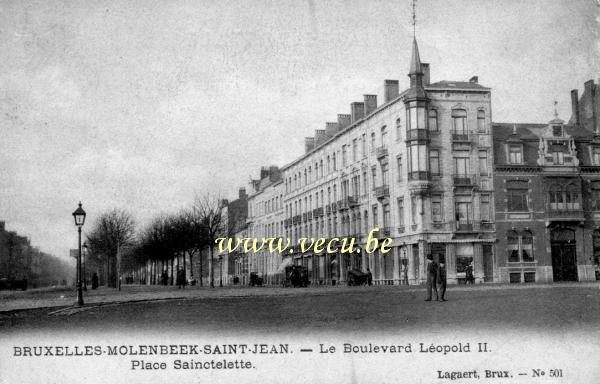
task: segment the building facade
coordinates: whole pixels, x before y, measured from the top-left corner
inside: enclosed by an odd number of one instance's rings
[[[577,90],[572,91],[572,116],[568,125],[556,115],[548,124],[493,124],[494,137],[497,239],[494,281],[515,283],[524,282],[583,281],[600,279],[600,132],[598,121],[599,102],[596,97],[597,85],[592,81],[587,81],[580,101]]]
[[[281,282],[283,267],[290,264],[305,265],[312,284],[344,284],[349,269],[370,270],[376,284],[421,284],[425,279],[425,258],[431,252],[435,259],[446,262],[449,282],[464,280],[466,267],[472,265],[476,282],[491,281],[493,277],[495,230],[492,132],[491,127],[491,90],[479,84],[476,76],[467,81],[448,81],[430,82],[430,65],[421,62],[415,39],[409,69],[409,87],[400,93],[398,80],[384,80],[384,104],[378,106],[377,95],[364,95],[364,101],[351,103],[349,115],[338,115],[337,121],[325,123],[325,130],[316,130],[314,137],[306,138],[305,154],[279,170],[279,178],[275,181],[270,175],[252,183],[249,196],[248,233],[251,237],[288,237],[293,245],[301,237],[328,238],[353,237],[361,253],[351,254],[286,252],[282,254],[261,253],[249,255],[248,270],[264,277],[269,284]],[[393,238],[393,250],[386,254],[365,252],[365,241],[369,232],[376,227],[378,236]]]

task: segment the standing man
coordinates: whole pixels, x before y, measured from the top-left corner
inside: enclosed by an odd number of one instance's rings
[[[437,277],[437,288],[439,296],[438,301],[447,301],[445,297],[447,278],[445,264],[441,261],[438,268],[436,279]]]
[[[427,288],[427,299],[424,301],[432,301],[432,289],[435,293],[435,300],[437,301],[438,297],[437,286],[436,277],[437,279],[437,264],[433,261],[433,257],[430,253],[427,257],[426,263],[427,281],[426,280]]]

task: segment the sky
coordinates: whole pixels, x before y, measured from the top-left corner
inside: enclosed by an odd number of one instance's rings
[[[305,139],[341,113],[349,113],[350,102],[362,100],[362,94],[382,94],[384,79],[400,79],[401,88],[406,88],[412,38],[411,0],[377,1],[262,0],[118,1],[14,1],[0,1],[0,218],[8,229],[29,237],[33,245],[63,258],[77,245],[77,233],[71,215],[80,200],[88,214],[84,231],[90,228],[101,213],[116,207],[132,212],[141,228],[156,214],[174,212],[191,204],[196,196],[211,193],[232,199],[264,165],[285,165],[303,153]],[[480,84],[492,88],[492,121],[544,123],[552,119],[556,99],[560,118],[570,118],[570,89],[582,90],[584,81],[600,78],[600,0],[554,1],[418,0],[416,34],[422,61],[430,63],[432,81],[446,80],[465,81],[477,74]]]

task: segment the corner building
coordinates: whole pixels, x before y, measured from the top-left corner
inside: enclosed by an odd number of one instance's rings
[[[338,115],[337,121],[325,123],[325,129],[315,131],[315,136],[306,139],[304,155],[281,168],[281,183],[273,181],[253,183],[265,187],[255,188],[249,198],[249,235],[254,236],[263,233],[290,238],[294,245],[300,237],[355,237],[362,253],[352,254],[303,254],[298,252],[279,255],[259,255],[256,263],[250,263],[249,271],[266,277],[267,281],[280,281],[284,265],[295,264],[307,267],[311,284],[344,284],[349,269],[371,270],[375,284],[419,284],[425,281],[425,258],[431,252],[436,260],[447,262],[448,283],[456,283],[465,279],[465,269],[472,262],[476,282],[491,281],[493,274],[495,232],[494,217],[494,188],[492,175],[491,90],[479,84],[476,76],[467,81],[447,81],[431,82],[429,64],[421,62],[415,39],[409,69],[410,87],[400,93],[398,80],[384,80],[384,104],[377,105],[377,95],[364,95],[364,101],[350,104],[351,113]],[[364,252],[365,242],[371,228],[380,228],[379,236],[393,238],[393,251],[385,254]],[[273,261],[260,262],[261,256]]]

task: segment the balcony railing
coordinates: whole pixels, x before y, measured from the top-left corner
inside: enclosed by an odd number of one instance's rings
[[[323,215],[323,207],[320,207],[313,210],[313,215],[315,218],[322,217]]]
[[[471,138],[468,132],[453,132],[452,135],[452,141],[455,142],[467,143],[471,142]]]
[[[391,235],[391,228],[386,226],[385,226],[381,228],[381,233],[382,231],[383,236],[388,237]]]
[[[553,207],[550,205],[547,211],[547,217],[554,220],[572,220],[577,221],[584,220],[584,213],[583,209],[572,207],[567,207],[563,208],[557,207]],[[576,207],[580,207],[579,203]],[[562,204],[566,205],[565,203]]]
[[[359,205],[358,200],[358,198],[354,196],[348,196],[347,198],[348,204],[350,207],[354,207]]]
[[[399,226],[398,228],[397,226],[397,230],[399,234],[401,234],[405,232],[405,226]]]
[[[375,149],[377,150],[375,152],[377,159],[381,159],[386,157],[387,155],[388,157],[388,148],[385,146],[381,146]]]
[[[375,197],[378,199],[382,199],[388,197],[389,197],[390,194],[388,185],[384,185],[376,187],[375,186],[374,191]]]
[[[332,202],[330,205],[331,207],[331,211],[333,212],[337,211],[337,206],[336,202]]]
[[[301,215],[295,215],[292,219],[293,224],[296,225],[294,224],[299,224],[301,221]]]
[[[469,186],[474,185],[476,179],[475,175],[471,174],[454,174],[453,177],[453,182],[455,186]]]
[[[326,213],[327,215],[331,214],[331,207],[332,206],[328,205],[326,207]]]
[[[337,202],[337,208],[340,212],[341,211],[349,209],[349,207],[348,202],[346,198],[343,198]]]
[[[429,172],[423,171],[419,171],[415,172],[409,172],[408,175],[408,179],[411,181],[426,181],[430,179],[430,175]]]
[[[308,220],[312,220],[313,216],[313,212],[312,211],[308,211],[310,212],[307,212],[307,218]]]
[[[306,222],[307,220],[307,213],[303,213],[302,216],[302,222]]]
[[[426,141],[430,140],[429,131],[425,129],[411,129],[413,130],[408,130],[407,133],[406,141]]]

